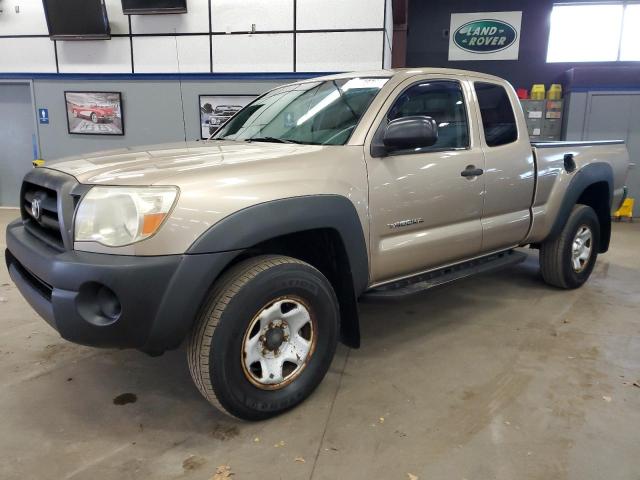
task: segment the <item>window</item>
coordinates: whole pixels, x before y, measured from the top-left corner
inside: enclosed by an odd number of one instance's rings
[[[346,143],[373,99],[388,80],[387,78],[348,78],[336,80],[306,82],[284,86],[273,90],[260,97],[239,112],[214,135],[213,139],[244,140],[258,142],[313,144],[320,145],[342,145]]]
[[[512,106],[508,95],[503,87],[494,84],[477,82],[475,85],[475,89],[479,104],[484,131],[485,141],[489,147],[494,147],[511,143],[517,140],[518,135],[516,122]]]
[[[620,1],[603,3],[554,5],[551,15],[551,27],[547,55],[547,62],[584,62],[640,60],[640,4]]]
[[[469,139],[467,117],[464,101],[464,97],[459,83],[451,81],[432,81],[414,85],[405,90],[397,99],[387,115],[388,121],[409,116],[425,116],[432,117],[438,125],[438,140],[433,146],[421,149],[420,151],[465,148],[469,147]]]
[[[620,61],[640,61],[640,4],[628,4],[625,9],[624,19],[620,49]]]

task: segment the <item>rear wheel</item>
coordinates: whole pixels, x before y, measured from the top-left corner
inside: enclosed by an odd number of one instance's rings
[[[91,119],[93,123],[98,123],[98,117],[96,113],[92,113],[91,115]]]
[[[314,267],[296,259],[283,256],[260,256],[242,262],[232,268],[215,284],[209,297],[202,310],[188,343],[188,362],[193,379],[199,390],[210,403],[226,412],[243,419],[256,420],[272,417],[289,409],[301,402],[316,388],[328,370],[337,345],[339,316],[337,300],[329,281]]]
[[[597,257],[599,248],[600,226],[597,215],[591,207],[584,205],[575,205],[564,227],[559,235],[542,243],[540,250],[540,263],[542,275],[546,283],[561,288],[569,289],[578,288],[586,282],[594,267]]]

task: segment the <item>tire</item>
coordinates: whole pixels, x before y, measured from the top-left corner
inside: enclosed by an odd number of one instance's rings
[[[77,111],[74,110],[73,113],[73,117],[76,118],[78,117],[78,115]]]
[[[559,235],[545,241],[541,244],[539,258],[542,277],[547,284],[564,289],[574,289],[583,285],[589,277],[594,267],[599,250],[600,224],[597,215],[591,207],[579,204],[574,206],[572,211],[565,225]],[[588,258],[581,259],[586,255],[584,248],[581,250],[583,244],[587,246],[589,250]],[[579,233],[581,238],[580,243],[574,245]],[[578,252],[582,252],[582,257],[578,256]]]
[[[291,409],[308,397],[323,379],[332,361],[337,345],[339,330],[339,311],[337,299],[330,283],[317,269],[299,260],[284,256],[266,255],[245,260],[234,266],[216,282],[203,306],[189,338],[187,348],[189,368],[194,382],[201,393],[212,405],[233,416],[247,420],[260,420],[272,417]],[[296,353],[298,365],[288,362],[279,367],[279,352],[294,348],[294,352],[309,352],[301,357]],[[302,318],[300,324],[306,320],[304,310],[310,319],[294,333],[293,321],[285,319]],[[266,375],[270,371],[280,372],[275,377]],[[248,365],[256,354],[260,360]],[[282,343],[276,350],[272,350],[279,339]],[[285,377],[285,370],[294,372]],[[296,342],[300,349],[290,347]],[[249,344],[255,344],[257,349],[249,348]],[[268,343],[275,338],[274,344]]]
[[[94,123],[98,123],[98,118],[96,114],[94,113],[92,113],[91,116],[91,121]]]

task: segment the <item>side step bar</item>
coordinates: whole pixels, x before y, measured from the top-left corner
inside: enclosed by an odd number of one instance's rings
[[[399,299],[419,293],[441,285],[478,274],[493,271],[505,267],[521,263],[528,257],[526,253],[510,250],[479,258],[451,266],[429,272],[371,289],[364,293],[360,300],[366,301],[371,300]]]

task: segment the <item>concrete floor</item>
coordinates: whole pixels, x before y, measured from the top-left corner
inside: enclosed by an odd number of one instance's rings
[[[580,290],[566,292],[544,286],[539,277],[535,251],[526,263],[498,273],[470,279],[425,294],[407,303],[362,305],[363,348],[354,351],[341,347],[327,378],[306,403],[277,419],[259,423],[235,421],[212,409],[192,386],[182,349],[154,359],[137,352],[96,350],[67,343],[34,314],[10,283],[5,267],[0,268],[0,479],[211,479],[220,465],[228,465],[235,479],[409,479],[409,473],[421,479],[545,479],[640,479],[640,388],[632,384],[640,379],[640,224],[615,224],[611,252],[601,258],[589,283]],[[114,404],[114,399],[125,392],[135,394],[137,401],[123,405]],[[0,229],[17,213],[0,210]]]

